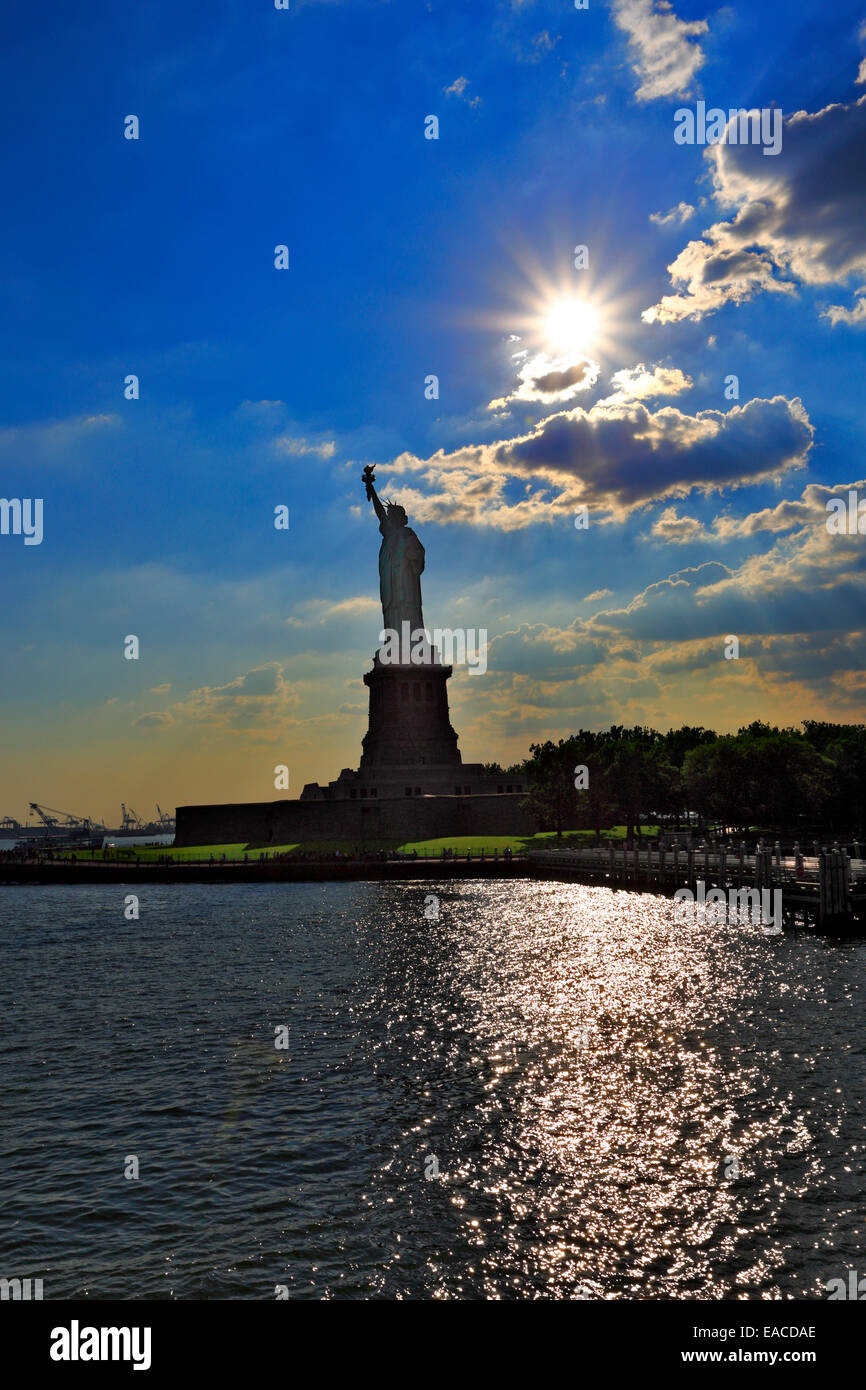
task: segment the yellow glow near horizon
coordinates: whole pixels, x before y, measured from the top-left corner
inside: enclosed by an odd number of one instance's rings
[[[598,313],[587,301],[576,298],[565,298],[554,303],[544,319],[543,328],[548,347],[558,352],[584,352],[589,349],[598,330]]]

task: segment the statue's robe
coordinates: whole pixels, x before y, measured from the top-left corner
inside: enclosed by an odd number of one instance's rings
[[[385,628],[393,629],[398,635],[402,633],[402,622],[409,621],[410,633],[423,628],[420,576],[424,569],[425,551],[414,531],[405,525],[388,527],[384,523],[379,525],[383,538],[379,553],[380,594]]]

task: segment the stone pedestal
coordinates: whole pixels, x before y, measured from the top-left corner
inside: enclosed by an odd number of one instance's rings
[[[176,844],[253,843],[279,845],[327,840],[350,841],[358,849],[378,840],[427,840],[453,835],[473,836],[530,833],[536,828],[533,814],[523,806],[524,785],[505,774],[487,772],[482,764],[463,762],[449,714],[447,686],[453,667],[436,662],[403,665],[383,663],[376,656],[372,670],[362,677],[370,692],[368,728],[359,769],[344,768],[337,779],[325,785],[306,784],[299,800],[224,806],[178,808]]]
[[[457,736],[450,722],[446,682],[452,674],[452,667],[435,662],[422,665],[383,665],[376,654],[373,669],[362,677],[370,692],[368,730],[364,738],[360,767],[362,774],[389,767],[444,768],[462,765]]]

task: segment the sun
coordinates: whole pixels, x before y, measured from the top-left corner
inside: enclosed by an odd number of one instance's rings
[[[543,331],[549,349],[562,353],[585,351],[590,347],[598,329],[598,313],[587,301],[577,298],[564,298],[553,303],[543,322]]]
[[[587,270],[576,278],[574,266],[561,260],[546,266],[534,253],[521,246],[509,252],[515,265],[503,282],[500,268],[496,269],[500,278],[491,289],[491,302],[497,301],[500,307],[473,313],[464,320],[474,327],[497,333],[505,350],[515,359],[541,355],[554,361],[558,368],[577,364],[582,359],[596,360],[605,372],[614,359],[619,364],[629,354],[635,319],[639,321],[644,293],[625,284],[622,267],[602,277]]]

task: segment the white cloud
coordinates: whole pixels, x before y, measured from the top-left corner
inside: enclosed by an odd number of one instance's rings
[[[148,727],[165,728],[173,725],[175,721],[172,715],[168,712],[147,712],[139,716],[132,721],[133,727]]]
[[[631,368],[624,368],[612,374],[611,384],[615,389],[614,394],[597,403],[601,405],[610,405],[664,395],[676,395],[693,388],[693,381],[678,368],[670,368],[659,365],[647,368],[642,362]]]
[[[273,445],[275,451],[290,456],[296,456],[315,455],[324,459],[328,459],[334,456],[336,449],[336,443],[332,440],[325,440],[317,443],[309,441],[305,438],[299,438],[288,436],[282,436],[275,439]]]
[[[267,662],[222,685],[198,688],[190,692],[186,699],[173,707],[176,712],[194,721],[229,730],[253,729],[267,731],[287,719],[290,708],[297,704],[298,696],[285,679],[279,662]]]
[[[505,409],[514,401],[539,402],[547,404],[563,403],[577,394],[590,388],[595,384],[600,368],[598,363],[587,357],[570,358],[566,356],[554,357],[542,352],[524,361],[518,371],[518,386],[509,395],[490,401],[487,407],[488,411],[499,411]]]
[[[696,214],[696,208],[691,204],[681,200],[677,205],[664,214],[659,212],[650,214],[649,219],[651,223],[662,226],[674,223],[682,224]]]
[[[862,287],[856,292],[857,296],[852,307],[848,308],[840,305],[831,305],[821,311],[823,317],[827,317],[833,326],[841,323],[853,327],[866,326],[866,287]]]
[[[467,94],[468,84],[468,79],[464,76],[459,76],[448,86],[442,89],[446,96],[455,96],[463,100],[472,107],[479,107],[483,100],[478,96],[469,97]]]
[[[676,506],[672,506],[665,509],[653,524],[651,532],[652,536],[667,543],[684,544],[700,538],[704,534],[704,530],[700,523],[693,518],[685,516],[678,516]]]
[[[646,322],[671,322],[687,318],[698,319],[728,303],[740,303],[763,291],[794,295],[798,283],[813,285],[844,284],[850,276],[866,271],[866,183],[862,153],[866,139],[866,96],[848,105],[832,104],[815,113],[797,112],[784,120],[782,148],[779,154],[767,157],[761,145],[718,144],[707,148],[704,157],[711,169],[717,203],[737,210],[730,220],[717,222],[685,247],[667,269],[675,290],[642,313]],[[848,322],[842,309],[833,321]]]
[[[543,521],[554,522],[583,504],[618,518],[653,501],[727,489],[777,478],[786,470],[803,466],[812,443],[813,429],[801,401],[778,396],[768,400],[756,399],[725,412],[710,410],[688,415],[670,405],[652,411],[638,400],[599,402],[588,410],[577,408],[548,416],[523,435],[487,444],[465,446],[449,453],[442,450],[425,460],[405,452],[388,466],[393,477],[415,475],[421,487],[400,487],[401,502],[415,519],[440,523],[459,522],[510,531]],[[522,484],[523,496],[514,497],[514,483]]]
[[[103,413],[8,427],[0,429],[0,467],[11,469],[25,465],[28,469],[34,466],[71,468],[91,465],[93,461],[111,457],[109,451],[117,448],[116,437],[124,428],[124,423],[118,414]]]
[[[861,496],[866,494],[866,480],[833,485],[809,483],[798,498],[787,498],[772,507],[764,508],[741,517],[734,517],[727,513],[716,516],[708,529],[693,517],[679,515],[675,506],[667,507],[652,525],[651,535],[666,542],[683,543],[700,540],[706,542],[728,542],[734,539],[752,538],[760,533],[783,533],[797,530],[803,534],[814,529],[826,531],[827,503],[832,497],[847,500],[849,490],[857,491]]]
[[[286,619],[286,625],[299,628],[323,625],[334,618],[353,617],[379,609],[379,601],[371,595],[366,594],[336,601],[321,599],[308,599],[296,605],[296,614]]]
[[[614,0],[614,20],[628,36],[630,50],[634,59],[633,70],[640,81],[635,94],[639,101],[689,94],[695,74],[705,62],[703,50],[694,40],[709,30],[705,20],[686,22],[677,17],[667,0]]]

